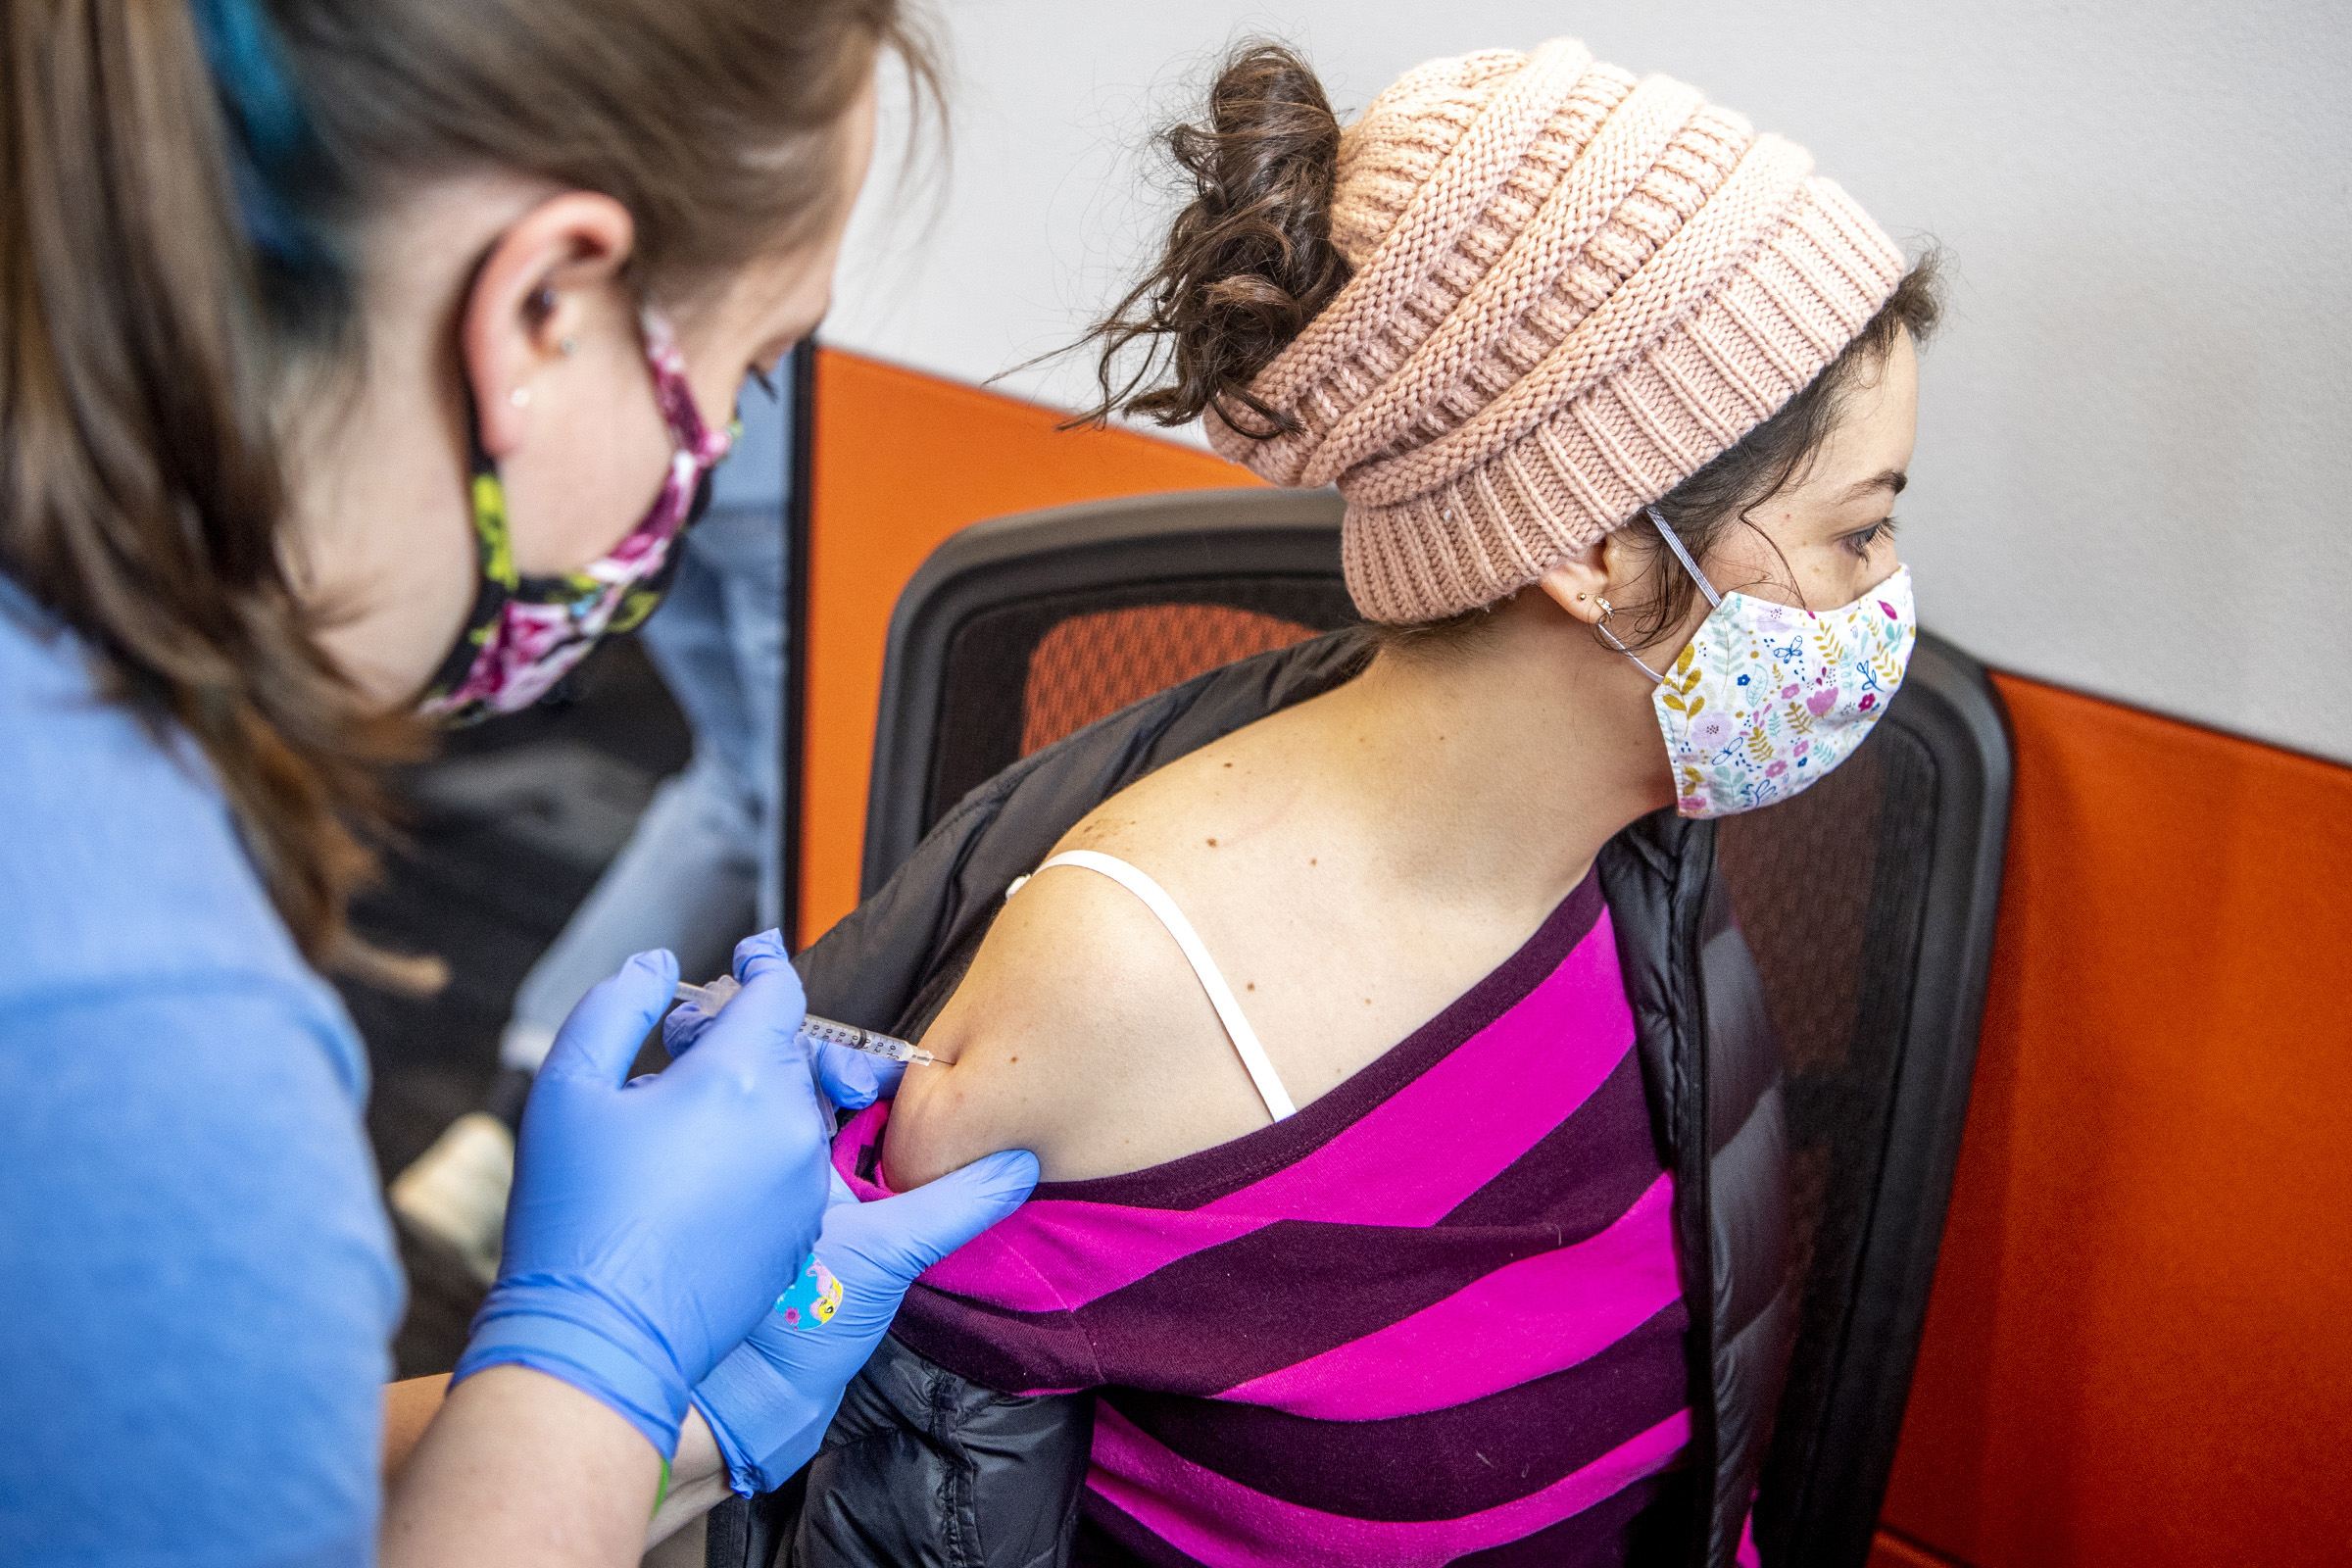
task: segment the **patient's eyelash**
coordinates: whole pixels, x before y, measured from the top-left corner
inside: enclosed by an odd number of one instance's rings
[[[1898,519],[1890,515],[1876,523],[1845,536],[1843,542],[1856,556],[1866,558],[1882,537],[1891,539],[1897,531]]]

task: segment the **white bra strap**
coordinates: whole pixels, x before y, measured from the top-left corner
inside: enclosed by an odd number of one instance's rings
[[[1050,858],[1038,870],[1067,865],[1091,869],[1120,884],[1144,903],[1174,938],[1197,976],[1272,1118],[1280,1122],[1297,1110],[1235,998],[1194,928],[1164,889],[1138,868],[1113,857],[1094,851],[1071,851]],[[1007,893],[1007,898],[1029,879],[1023,877]]]

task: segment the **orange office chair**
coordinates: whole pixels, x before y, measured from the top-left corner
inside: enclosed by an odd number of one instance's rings
[[[1788,803],[1724,822],[1718,859],[1757,966],[1785,1061],[1803,1293],[1799,1335],[1755,1514],[1766,1562],[1858,1568],[1867,1556],[1894,1452],[1925,1314],[1965,1115],[1986,981],[2006,834],[2012,760],[2002,710],[1981,665],[1943,640],[1923,633],[1905,682],[1868,745],[1820,784]],[[869,896],[963,793],[1020,758],[1124,706],[1207,669],[1353,622],[1338,560],[1341,502],[1332,492],[1239,490],[1142,497],[1061,508],[978,523],[940,546],[904,590],[890,627],[863,857],[862,892]]]

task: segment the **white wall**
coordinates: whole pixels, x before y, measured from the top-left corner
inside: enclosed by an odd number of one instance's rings
[[[1955,254],[1950,327],[1926,360],[1921,446],[1900,514],[1926,622],[1999,666],[2352,762],[2352,5],[2023,0],[1698,0],[1583,5],[1508,0],[1290,0],[1278,6],[1112,0],[940,0],[955,71],[953,165],[944,191],[914,191],[879,164],[846,267],[829,341],[952,376],[982,381],[1065,341],[1114,294],[1171,207],[1142,180],[1150,126],[1197,102],[1185,80],[1237,32],[1269,29],[1307,47],[1344,118],[1422,58],[1570,33],[1627,69],[1677,75],[1803,145],[1897,238],[1934,233]],[[1003,389],[1067,407],[1085,398],[1086,367],[1068,361],[1007,374]]]

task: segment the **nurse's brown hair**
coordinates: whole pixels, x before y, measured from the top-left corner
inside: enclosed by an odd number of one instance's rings
[[[316,641],[317,618],[294,592],[279,532],[287,501],[277,419],[295,372],[324,384],[360,364],[355,273],[360,225],[407,187],[469,170],[513,170],[614,197],[635,219],[634,281],[650,295],[683,306],[743,263],[791,245],[828,199],[834,130],[883,48],[928,84],[929,55],[893,0],[10,0],[0,42],[0,568],[82,639],[103,690],[163,734],[176,726],[201,747],[277,908],[312,961],[366,965],[344,923],[349,894],[370,872],[377,763],[420,751],[422,736],[404,716],[372,714]],[[237,69],[208,69],[206,37],[239,57]]]

